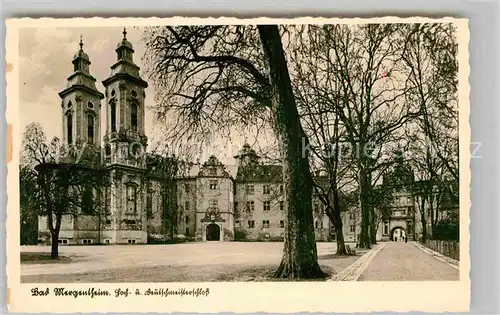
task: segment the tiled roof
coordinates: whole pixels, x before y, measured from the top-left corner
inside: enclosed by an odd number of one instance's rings
[[[280,182],[283,180],[282,171],[282,167],[283,166],[279,165],[252,164],[243,167],[241,166],[237,169],[236,181],[255,182]]]

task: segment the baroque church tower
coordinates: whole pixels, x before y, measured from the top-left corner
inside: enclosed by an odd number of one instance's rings
[[[111,67],[111,75],[103,82],[106,98],[106,132],[104,137],[105,153],[105,161],[114,178],[109,197],[109,220],[106,220],[105,237],[110,239],[110,243],[145,243],[147,239],[147,220],[145,208],[145,201],[147,185],[144,175],[146,168],[146,154],[147,140],[144,123],[145,113],[145,89],[149,85],[140,76],[138,67],[133,60],[134,49],[131,43],[126,38],[127,33],[124,28],[123,38],[118,44],[116,50],[117,60]]]
[[[145,114],[144,102],[145,96],[145,89],[149,85],[140,76],[139,72],[140,68],[134,63],[133,58],[134,50],[131,43],[126,38],[127,31],[124,28],[123,35],[123,39],[118,44],[116,49],[117,57],[117,61],[111,67],[111,74],[103,83],[106,90],[106,132],[105,137],[106,151],[106,155],[110,164],[118,164],[139,167],[144,167],[144,159],[140,159],[142,163],[138,163],[138,157],[142,156],[145,151],[147,144],[147,138],[145,134],[144,118]]]
[[[62,100],[61,104],[62,110],[63,140],[64,144],[78,148],[85,145],[100,146],[100,119],[101,99],[105,98],[102,93],[98,91],[95,85],[96,80],[90,73],[89,67],[91,63],[88,55],[84,52],[82,39],[80,39],[80,48],[76,53],[72,61],[74,67],[74,71],[67,79],[67,85],[65,89],[58,94]]]

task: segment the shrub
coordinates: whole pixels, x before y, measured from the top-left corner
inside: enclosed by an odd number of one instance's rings
[[[438,240],[453,240],[458,241],[459,239],[459,223],[455,220],[451,219],[447,219],[439,222],[438,223],[435,227],[434,232],[433,239]]]
[[[237,240],[246,240],[247,236],[247,232],[244,230],[236,230],[234,234],[234,239]]]

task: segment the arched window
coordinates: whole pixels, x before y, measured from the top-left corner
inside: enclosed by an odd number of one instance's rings
[[[94,140],[94,118],[92,114],[88,114],[88,118],[87,120],[88,124],[87,129],[87,140],[89,144],[92,144]]]
[[[130,213],[137,213],[136,196],[137,191],[136,190],[136,186],[132,184],[128,184],[126,187],[126,192],[127,208],[127,212]]]
[[[131,103],[131,128],[133,131],[137,131],[137,104],[134,102],[135,103]]]
[[[114,101],[110,103],[111,121],[111,132],[116,132],[116,105]]]
[[[73,120],[72,115],[70,112],[67,116],[67,136],[68,144],[72,144],[73,124]]]

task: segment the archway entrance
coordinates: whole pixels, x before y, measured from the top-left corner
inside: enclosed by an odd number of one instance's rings
[[[213,223],[206,226],[206,240],[209,241],[220,241],[220,229],[219,225]]]
[[[401,227],[397,227],[393,229],[391,235],[391,239],[394,241],[404,241],[404,239],[406,236],[406,230]]]

